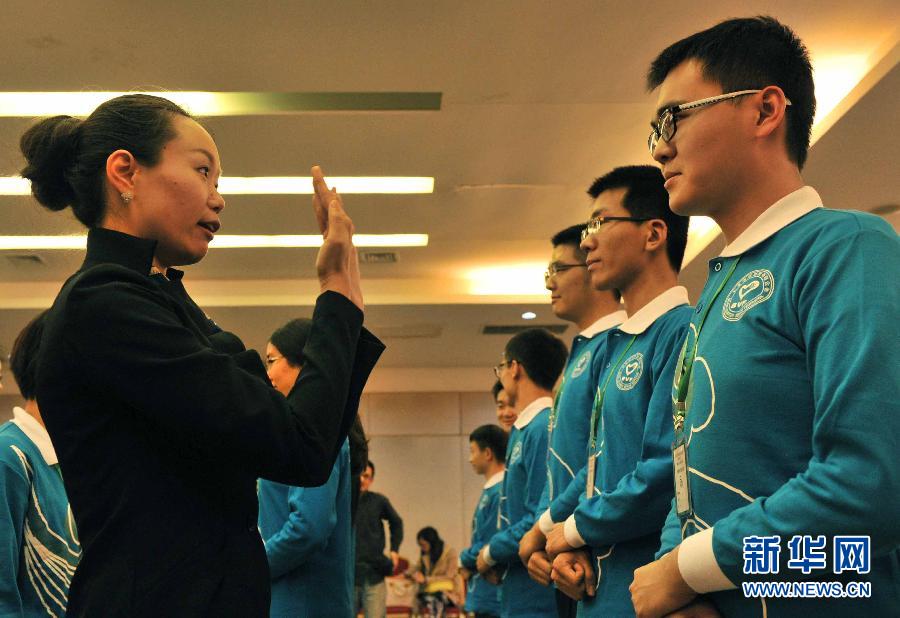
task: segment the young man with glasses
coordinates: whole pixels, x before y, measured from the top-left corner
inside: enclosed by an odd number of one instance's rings
[[[587,437],[578,476],[565,493],[574,495],[575,505],[547,535],[547,553],[554,557],[553,578],[565,593],[580,599],[578,616],[624,616],[632,613],[629,589],[634,569],[653,557],[673,492],[669,446],[672,442],[671,411],[671,384],[678,352],[693,311],[688,305],[687,291],[676,283],[686,244],[688,221],[670,211],[660,169],[649,166],[619,167],[596,181],[594,207],[581,247],[586,251],[589,274],[594,288],[619,290],[629,317],[623,324],[607,331],[601,370],[591,408]]]
[[[866,213],[826,210],[814,189],[804,185],[800,170],[806,158],[815,105],[811,67],[806,48],[791,30],[768,16],[727,21],[669,46],[651,65],[647,84],[658,91],[658,119],[649,141],[653,157],[662,165],[672,209],[681,214],[711,216],[721,227],[728,246],[709,263],[709,275],[675,376],[673,457],[676,491],[657,560],[637,570],[630,590],[638,616],[662,616],[688,605],[732,616],[894,616],[900,606],[900,468],[896,462],[900,429],[900,377],[896,320],[900,297],[900,241],[887,223]],[[871,598],[787,598],[754,596],[742,583],[870,583]],[[843,561],[836,536],[855,535],[861,560]],[[745,551],[765,541],[768,566],[748,559]]]
[[[586,254],[580,247],[584,223],[561,230],[551,240],[553,249],[545,280],[546,287],[550,291],[552,312],[558,317],[576,324],[581,331],[573,340],[569,356],[550,416],[547,465],[547,477],[538,512],[543,514],[520,543],[519,556],[532,578],[543,585],[550,585],[551,563],[545,551],[546,533],[554,525],[550,505],[568,486],[582,465],[587,446],[587,436],[591,407],[598,382],[607,330],[622,323],[627,318],[617,290],[598,290],[592,286],[586,263]],[[575,601],[558,590],[556,594],[558,615],[562,618],[575,616],[577,605]],[[556,505],[557,512],[573,510],[573,506]]]
[[[563,342],[544,329],[530,328],[512,337],[506,345],[502,361],[494,370],[518,413],[507,447],[505,475],[501,486],[499,531],[490,538],[478,555],[476,565],[478,572],[489,581],[499,581],[499,571],[505,568],[501,586],[501,617],[506,618],[551,618],[556,615],[554,595],[551,590],[531,581],[525,568],[518,559],[519,540],[530,530],[539,514],[538,508],[546,477],[547,442],[552,390],[565,364],[567,352]]]

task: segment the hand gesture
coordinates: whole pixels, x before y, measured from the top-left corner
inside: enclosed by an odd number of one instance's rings
[[[331,290],[340,293],[350,299],[360,310],[364,309],[360,280],[357,251],[352,241],[354,230],[353,222],[344,210],[341,198],[335,189],[328,188],[321,170],[317,165],[311,169],[314,191],[313,206],[318,224],[323,237],[323,243],[316,258],[316,268],[321,291]]]

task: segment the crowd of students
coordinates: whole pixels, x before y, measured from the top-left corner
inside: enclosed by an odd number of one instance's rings
[[[553,235],[546,284],[554,313],[580,330],[570,347],[543,329],[528,329],[509,339],[494,370],[499,424],[477,428],[470,436],[471,464],[486,482],[473,518],[472,543],[458,555],[429,526],[416,535],[422,557],[409,576],[421,585],[421,605],[435,615],[463,600],[455,569],[469,581],[465,607],[477,616],[890,616],[900,609],[900,469],[895,462],[900,432],[900,346],[892,335],[900,299],[900,239],[885,221],[865,213],[829,210],[799,174],[807,155],[815,102],[808,51],[790,29],[769,17],[729,20],[668,46],[651,64],[647,85],[659,94],[647,146],[658,166],[625,166],[608,171],[591,184],[589,221]],[[27,402],[0,431],[0,487],[11,524],[2,531],[1,608],[23,615],[345,616],[354,613],[362,595],[377,594],[377,576],[354,591],[352,526],[355,514],[372,511],[380,528],[384,511],[359,483],[374,474],[356,414],[360,393],[384,346],[361,326],[364,307],[350,219],[316,167],[314,205],[325,241],[316,261],[322,291],[311,320],[295,320],[273,333],[264,360],[205,316],[185,292],[177,266],[201,260],[219,224],[219,155],[210,135],[181,109],[159,97],[129,95],[106,102],[84,121],[62,116],[43,120],[22,137],[34,197],[53,211],[69,207],[89,229],[86,263],[65,285],[52,307],[31,322],[13,346],[10,367]],[[694,307],[678,282],[691,214],[713,217],[728,244],[709,264],[709,278]],[[754,593],[749,584],[815,582],[839,587],[841,594]],[[839,537],[857,539],[854,554],[829,551]]]

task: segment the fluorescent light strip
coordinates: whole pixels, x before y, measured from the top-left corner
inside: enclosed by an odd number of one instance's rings
[[[318,235],[218,235],[210,244],[211,248],[316,248],[322,244],[322,237]],[[0,236],[0,250],[83,250],[86,246],[86,235],[60,235],[56,236]],[[429,238],[427,234],[355,234],[353,240],[356,247],[424,247],[428,245]]]
[[[344,177],[330,176],[326,178],[330,186],[335,187],[342,194],[433,194],[434,184],[434,177],[370,177],[354,176]],[[255,195],[296,194],[309,195],[313,193],[311,177],[284,177],[221,177],[219,183],[220,192],[224,195]],[[13,196],[31,194],[30,180],[17,176],[0,177],[0,195]]]
[[[80,92],[0,92],[0,117],[36,117],[63,114],[78,116],[87,116],[104,101],[126,94],[148,94],[167,98],[198,116],[268,115],[286,113],[321,112],[440,111],[442,94],[438,92],[233,92],[167,91],[121,92],[104,91]]]

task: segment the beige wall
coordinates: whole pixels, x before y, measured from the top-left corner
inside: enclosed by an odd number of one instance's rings
[[[376,393],[364,395],[360,411],[367,434],[370,438],[370,459],[376,464],[376,478],[372,489],[387,496],[404,521],[404,539],[400,553],[413,561],[420,555],[414,536],[422,527],[430,525],[436,528],[444,540],[458,551],[467,546],[471,531],[471,517],[483,486],[483,478],[474,474],[468,462],[468,435],[476,426],[497,421],[490,392],[466,393],[436,393]]]

